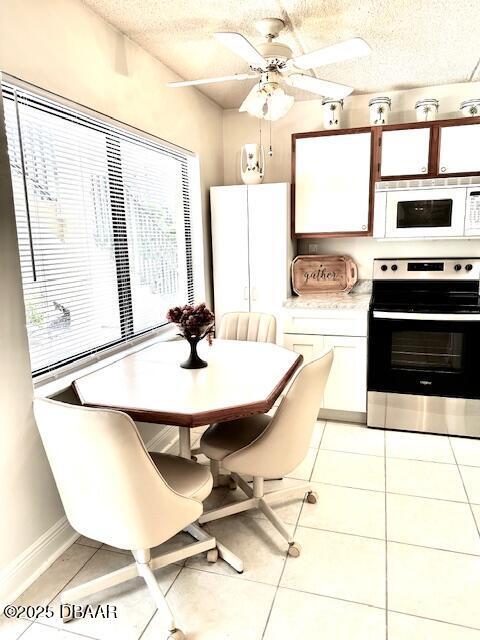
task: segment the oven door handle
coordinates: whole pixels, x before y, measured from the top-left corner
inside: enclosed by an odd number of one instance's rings
[[[373,317],[379,319],[402,320],[451,321],[469,322],[474,321],[480,322],[480,313],[465,314],[457,313],[459,314],[451,313],[447,314],[437,313],[394,312],[373,311]]]

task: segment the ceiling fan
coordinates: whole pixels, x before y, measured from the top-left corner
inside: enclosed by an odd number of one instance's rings
[[[255,78],[259,79],[244,100],[239,110],[246,111],[255,116],[269,120],[276,120],[286,114],[294,102],[294,97],[285,93],[281,86],[281,83],[327,97],[341,99],[347,96],[353,91],[352,87],[320,79],[303,71],[347,59],[368,55],[372,50],[363,39],[357,37],[301,55],[294,57],[291,48],[275,39],[285,27],[284,21],[277,18],[266,18],[255,23],[257,29],[267,40],[255,47],[241,34],[233,32],[218,32],[213,35],[217,40],[248,63],[251,71],[232,75],[168,83],[169,87],[184,87],[235,80],[240,81]]]

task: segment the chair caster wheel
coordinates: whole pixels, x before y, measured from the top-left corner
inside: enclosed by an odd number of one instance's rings
[[[191,459],[192,461],[197,462],[198,460],[197,456],[193,455],[192,454]]]
[[[235,479],[231,478],[230,478],[228,482],[228,485],[229,489],[233,491],[236,490],[238,485]]]
[[[315,492],[311,491],[307,493],[307,502],[311,504],[316,504],[318,500],[318,494]]]
[[[210,549],[207,553],[207,561],[210,563],[216,563],[217,561],[219,556],[217,547],[213,549]]]
[[[185,635],[181,630],[177,629],[174,630],[169,632],[169,635],[167,636],[167,640],[186,640],[186,636]]]
[[[289,556],[294,557],[299,557],[301,550],[301,546],[297,543],[294,542],[289,544],[288,553]]]

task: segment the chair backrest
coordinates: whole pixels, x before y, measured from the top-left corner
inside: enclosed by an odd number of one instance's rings
[[[323,393],[333,361],[333,350],[328,350],[317,359],[303,366],[298,372],[267,428],[254,442],[225,458],[222,463],[226,468],[242,473],[268,478],[282,477],[297,467],[304,458],[308,450],[321,404]]]
[[[231,312],[223,315],[216,336],[221,339],[276,343],[276,320],[274,316],[269,314],[250,312]]]
[[[122,549],[145,549],[157,546],[197,519],[203,511],[202,503],[173,492],[160,474],[146,450],[134,423],[128,415],[117,411],[86,408],[45,399],[34,399],[34,410],[36,421],[68,520],[75,530],[86,536]]]

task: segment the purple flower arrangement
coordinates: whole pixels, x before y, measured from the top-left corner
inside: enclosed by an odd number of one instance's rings
[[[214,314],[207,308],[205,302],[195,306],[188,304],[181,307],[177,306],[170,309],[167,313],[167,320],[177,325],[180,331],[180,334],[188,340],[194,338],[200,340],[206,337],[211,346],[213,336]]]

